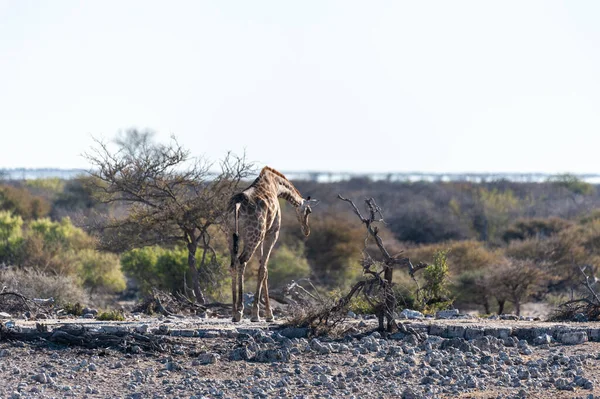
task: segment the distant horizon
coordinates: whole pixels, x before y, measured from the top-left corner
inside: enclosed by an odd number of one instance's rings
[[[430,174],[434,175],[438,174],[443,175],[447,174],[449,175],[470,174],[474,175],[481,174],[528,174],[551,175],[589,175],[600,176],[600,172],[575,172],[567,171],[554,173],[541,171],[510,171],[506,170],[494,171],[475,171],[471,170],[463,171],[437,171],[415,170],[383,170],[379,171],[373,170],[358,170],[352,171],[348,170],[306,169],[280,169],[274,166],[266,164],[258,167],[259,170],[262,166],[270,166],[284,173],[328,173],[351,174],[386,174],[390,173],[407,174]],[[49,166],[45,167],[0,167],[0,171],[9,170],[34,170],[79,171],[86,171],[90,168],[76,167],[54,167]]]
[[[396,182],[407,181],[454,181],[487,182],[502,180],[507,180],[515,182],[544,182],[550,178],[565,175],[570,175],[592,184],[600,184],[600,173],[568,173],[520,172],[422,172],[418,171],[372,172],[322,171],[303,171],[281,170],[284,174],[292,180],[305,180],[321,182],[333,182],[364,177],[376,180],[388,180]],[[88,173],[90,169],[80,168],[0,168],[0,175],[5,174],[9,180],[28,180],[50,178],[61,178],[67,180]],[[218,174],[217,170],[211,173]]]

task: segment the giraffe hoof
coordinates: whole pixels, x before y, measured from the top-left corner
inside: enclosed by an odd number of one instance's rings
[[[240,322],[242,318],[242,315],[237,313],[232,316],[232,321],[235,322]]]
[[[268,317],[265,317],[265,321],[268,322],[272,322],[274,321],[274,317],[272,316]]]
[[[251,318],[251,322],[260,322],[261,320],[259,316],[252,316]]]

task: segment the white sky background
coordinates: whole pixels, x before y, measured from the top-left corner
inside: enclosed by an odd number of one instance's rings
[[[600,172],[600,1],[409,1],[299,1],[48,1],[0,0],[0,167],[89,167],[82,154],[93,145],[92,136],[112,139],[118,131],[133,127],[154,129],[162,142],[172,134],[194,154],[217,160],[228,150],[243,152],[260,166],[267,164],[280,170],[484,172]]]

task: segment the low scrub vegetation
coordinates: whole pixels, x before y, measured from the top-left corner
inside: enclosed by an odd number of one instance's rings
[[[96,317],[97,320],[102,321],[124,321],[125,317],[123,313],[119,311],[115,310],[110,310],[108,311],[100,312]]]
[[[398,306],[432,312],[451,305],[488,314],[520,310],[526,301],[558,302],[558,298],[574,298],[581,293],[580,266],[595,274],[600,266],[600,189],[566,174],[542,183],[488,182],[391,182],[362,179],[331,183],[293,182],[300,191],[322,201],[313,216],[311,237],[303,238],[290,205],[282,203],[283,219],[280,237],[269,262],[269,285],[276,291],[293,281],[308,277],[321,292],[345,291],[361,278],[366,232],[349,209],[336,198],[338,192],[353,198],[375,197],[387,223],[378,230],[392,256],[403,252],[413,263],[424,262],[431,266],[415,276],[419,289],[410,275],[401,268],[395,271],[393,288]],[[209,180],[207,169],[196,165],[183,178],[177,168],[160,169],[169,160],[183,167],[190,164],[190,152],[177,145],[155,145],[148,133],[130,133],[120,141],[124,164],[95,175],[70,180],[48,179],[0,182],[0,283],[31,297],[53,297],[62,304],[106,302],[103,298],[127,292],[130,298],[140,298],[156,289],[182,294],[191,299],[227,302],[231,300],[227,235],[223,230],[224,206],[227,196],[245,182],[250,165],[227,160],[218,181]],[[159,213],[153,213],[132,199],[148,194]],[[371,311],[370,304],[358,300],[349,304],[354,313]],[[109,147],[101,146],[91,161],[110,166],[102,156]],[[248,280],[250,284],[259,264],[255,258],[248,267]],[[131,184],[125,196],[118,197],[123,180]],[[369,242],[375,261],[381,261]],[[153,172],[151,178],[141,178],[145,172]],[[175,197],[167,198],[171,188]]]
[[[60,306],[71,303],[85,303],[89,302],[89,296],[73,276],[51,275],[31,269],[6,268],[0,271],[0,285],[10,291],[17,292],[29,298],[53,298],[59,307]]]

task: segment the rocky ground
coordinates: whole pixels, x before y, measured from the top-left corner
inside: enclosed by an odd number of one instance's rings
[[[109,323],[78,319],[45,322],[51,331],[83,325],[94,334],[134,333],[138,337],[164,336],[168,341],[160,351],[149,351],[130,342],[112,348],[89,348],[59,344],[50,339],[24,341],[5,338],[9,329],[23,332],[35,330],[35,323],[23,321],[4,321],[4,338],[0,333],[0,398],[385,398],[600,398],[600,341],[600,325],[592,323],[556,324],[523,320],[458,319],[454,320],[409,320],[410,325],[424,335],[421,343],[412,335],[395,334],[385,339],[374,330],[375,320],[352,320],[347,324],[348,332],[336,339],[329,337],[311,337],[307,329],[285,328],[276,323],[251,323],[247,321],[234,325],[227,320],[163,318]]]

